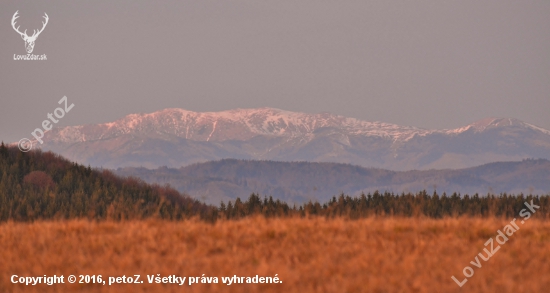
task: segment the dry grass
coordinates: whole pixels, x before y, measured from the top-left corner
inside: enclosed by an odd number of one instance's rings
[[[96,223],[84,221],[21,223],[0,224],[0,287],[2,292],[438,292],[546,292],[550,286],[550,223],[531,219],[525,223],[495,255],[479,269],[475,268],[475,275],[460,289],[451,279],[452,274],[462,279],[462,270],[481,251],[486,240],[507,224],[505,219],[427,219],[371,218],[357,221],[314,219],[274,219],[255,218],[238,221],[221,222],[212,225],[196,221],[175,222],[149,221],[116,223],[108,222]],[[8,279],[14,274],[35,276],[59,274],[102,274],[102,277],[140,274],[145,281],[143,285],[119,285],[107,286],[87,284],[79,285],[30,286],[12,285]],[[163,275],[198,276],[231,276],[278,275],[284,283],[259,285],[237,284],[229,286],[222,284],[211,285],[195,284],[191,286],[148,284],[145,275],[159,273]]]

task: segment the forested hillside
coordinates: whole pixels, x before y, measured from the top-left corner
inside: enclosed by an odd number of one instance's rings
[[[0,147],[0,221],[12,220],[23,221],[29,221],[41,219],[62,219],[79,218],[102,219],[140,219],[154,217],[166,219],[180,219],[196,216],[206,219],[212,219],[216,217],[216,209],[201,203],[186,196],[171,188],[147,184],[137,179],[123,179],[106,170],[100,171],[76,164],[50,152],[33,151],[25,153],[16,148],[8,148],[2,143]]]
[[[83,218],[102,220],[108,219],[115,220],[156,218],[174,220],[186,219],[195,216],[210,222],[220,219],[238,219],[249,216],[260,215],[267,217],[305,217],[310,216],[358,218],[373,216],[425,216],[435,218],[461,216],[496,216],[515,217],[524,206],[524,202],[533,200],[534,204],[539,205],[535,217],[548,218],[550,211],[550,199],[549,195],[539,196],[509,195],[489,196],[429,193],[425,192],[396,194],[387,192],[382,193],[378,192],[362,194],[354,197],[342,194],[333,197],[325,201],[311,201],[297,206],[263,194],[241,194],[234,200],[219,202],[217,207],[204,204],[167,186],[149,185],[138,179],[132,178],[121,178],[106,170],[97,170],[73,163],[50,152],[33,151],[26,153],[20,151],[16,148],[9,148],[0,144],[0,220],[31,221],[45,219],[60,219]]]

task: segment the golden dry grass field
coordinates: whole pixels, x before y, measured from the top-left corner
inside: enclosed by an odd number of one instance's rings
[[[314,218],[306,219],[266,219],[259,217],[235,221],[221,221],[214,225],[196,221],[171,222],[163,221],[102,222],[76,221],[21,223],[5,223],[0,225],[0,291],[5,292],[431,292],[550,292],[550,223],[534,219],[527,220],[487,262],[481,261],[482,268],[474,268],[470,263],[478,253],[483,251],[485,242],[510,221],[505,219],[453,218],[440,220],[413,218],[372,218],[356,220]],[[10,283],[11,276],[39,276],[44,275],[101,275],[105,281],[110,276],[139,274],[144,283],[128,285],[70,284],[28,286]],[[197,284],[180,286],[173,284],[148,284],[147,275],[218,276],[219,284]],[[282,280],[281,284],[222,284],[221,276],[276,276]],[[451,278],[451,274],[463,280],[462,270],[465,266],[473,267],[474,274],[461,289]]]

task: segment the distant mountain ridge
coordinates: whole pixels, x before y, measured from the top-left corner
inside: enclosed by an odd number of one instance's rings
[[[177,169],[163,167],[152,170],[144,168],[121,168],[114,171],[117,175],[137,177],[149,183],[168,184],[182,192],[202,201],[212,204],[217,204],[221,201],[233,200],[237,197],[243,199],[252,193],[258,193],[262,196],[272,196],[290,203],[301,203],[311,201],[325,202],[333,196],[343,193],[351,195],[358,195],[363,192],[388,191],[399,194],[403,192],[416,192],[424,190],[432,193],[435,189],[441,195],[444,191],[450,195],[455,192],[465,194],[479,193],[480,195],[505,193],[550,194],[550,161],[541,159],[537,160],[525,160],[518,162],[499,162],[458,170],[394,171],[362,167],[348,164],[328,163],[260,161],[226,159],[222,160],[195,164]]]
[[[550,131],[516,119],[506,118],[488,118],[457,129],[443,130],[431,130],[378,122],[372,122],[325,113],[311,114],[286,111],[270,108],[240,109],[217,112],[194,112],[181,109],[168,109],[148,114],[132,114],[113,122],[101,124],[56,128],[46,133],[42,150],[51,150],[79,163],[110,168],[129,166],[142,166],[152,168],[161,166],[180,167],[194,163],[227,158],[292,161],[305,161],[350,163],[397,170],[441,168],[462,168],[495,161],[519,160],[526,158],[550,158]]]

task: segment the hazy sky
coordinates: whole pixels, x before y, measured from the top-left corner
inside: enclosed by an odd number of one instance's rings
[[[216,111],[237,108],[268,107],[314,113],[326,111],[356,118],[429,128],[456,128],[486,117],[514,117],[550,130],[550,1],[466,1],[361,1],[287,0],[107,1],[1,1],[0,9],[0,140],[12,142],[28,136],[58,106],[57,102],[65,95],[75,106],[57,125],[61,126],[113,121],[131,113],[145,113],[173,107],[197,111]],[[37,40],[33,55],[47,54],[47,61],[14,61],[14,55],[26,54],[23,40],[11,27],[11,18],[17,9],[21,17],[16,22],[30,33],[41,26],[43,12],[49,14],[49,23]]]

